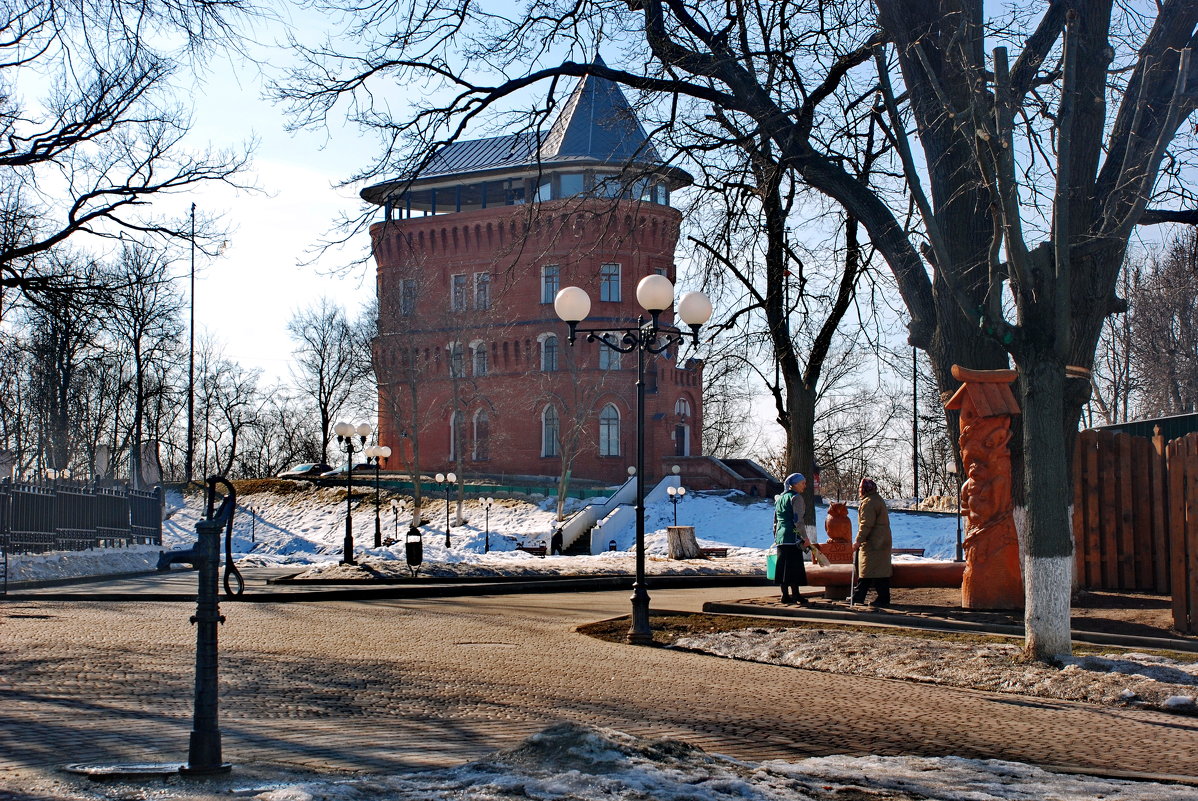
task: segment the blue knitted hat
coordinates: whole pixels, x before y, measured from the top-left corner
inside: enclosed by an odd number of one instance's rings
[[[785,478],[784,483],[784,488],[788,489],[795,484],[796,484],[805,480],[805,476],[800,473],[792,473]]]

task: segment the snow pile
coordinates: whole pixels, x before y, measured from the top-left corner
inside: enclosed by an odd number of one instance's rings
[[[453,521],[457,502],[450,503],[449,547],[446,543],[444,498],[428,497],[423,510],[429,523],[421,527],[424,556],[423,575],[445,576],[602,575],[633,572],[634,527],[614,534],[617,550],[584,557],[534,557],[517,549],[518,545],[546,546],[557,525],[554,497],[541,500],[497,499],[488,516],[477,499],[464,502],[462,526]],[[356,569],[339,567],[345,534],[346,499],[343,488],[317,487],[306,482],[280,482],[275,490],[241,495],[231,543],[236,560],[244,567],[310,566],[312,578],[364,578]],[[731,491],[689,493],[677,506],[677,523],[694,527],[700,547],[728,548],[727,559],[669,561],[666,528],[674,523],[675,508],[666,500],[646,508],[646,547],[649,574],[761,574],[764,568],[763,550],[772,544],[773,503]],[[144,546],[135,549],[10,557],[9,581],[17,582],[154,570],[158,549]],[[406,575],[404,539],[412,512],[406,503],[395,516],[384,493],[378,519],[382,540],[397,540],[392,546],[373,548],[375,521],[374,493],[358,490],[350,503],[356,554],[383,575]],[[895,548],[923,548],[928,558],[951,558],[955,551],[956,524],[954,518],[892,512],[891,517]],[[167,494],[162,550],[190,547],[195,539],[195,526],[204,513],[201,494]],[[826,507],[817,507],[817,529],[822,542]],[[572,498],[565,507],[568,515],[585,504]],[[848,512],[855,525],[856,510]]]
[[[1179,712],[1193,712],[1195,689],[1198,685],[1198,664],[1179,662],[1163,657],[1134,653],[1067,658],[1059,668],[1036,662],[1019,661],[1020,645],[959,643],[937,639],[814,628],[778,629],[752,628],[733,631],[679,637],[672,646],[732,658],[844,674],[916,681],[989,691],[1110,705],[1136,704]]]
[[[235,795],[255,801],[491,801],[498,799],[536,799],[540,801],[645,801],[821,801],[875,798],[891,801],[959,800],[982,801],[1089,801],[1093,799],[1175,801],[1194,798],[1194,788],[1055,774],[1022,763],[954,758],[824,756],[797,761],[743,762],[708,754],[694,746],[670,739],[643,739],[612,731],[563,722],[529,738],[520,746],[459,767],[396,775],[296,783],[276,782],[266,788],[236,786]],[[80,786],[72,796],[78,798],[146,797],[144,788],[109,783],[107,793]],[[154,798],[195,799],[188,783],[155,791]]]

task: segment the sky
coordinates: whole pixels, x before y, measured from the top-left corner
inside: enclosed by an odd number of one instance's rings
[[[183,212],[194,201],[199,216],[220,216],[229,234],[222,254],[213,258],[197,252],[195,301],[198,339],[207,335],[225,346],[226,355],[247,367],[262,369],[267,383],[288,378],[293,346],[285,327],[294,313],[327,295],[355,316],[374,298],[374,271],[363,265],[339,270],[362,254],[366,243],[357,241],[358,251],[326,254],[316,265],[308,264],[323,234],[329,231],[340,214],[357,211],[359,202],[353,190],[334,187],[358,168],[373,145],[348,128],[327,134],[305,131],[288,133],[283,109],[265,98],[267,77],[284,64],[288,54],[282,48],[263,44],[251,48],[250,55],[263,61],[216,59],[194,95],[194,127],[187,140],[194,146],[237,147],[253,139],[257,144],[246,181],[260,191],[238,191],[226,186],[210,186],[177,198]],[[282,36],[280,24],[257,31],[257,37],[267,42]],[[189,265],[186,260],[178,266],[185,277]]]

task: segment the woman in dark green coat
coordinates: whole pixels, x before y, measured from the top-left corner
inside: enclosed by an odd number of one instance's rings
[[[798,603],[803,606],[809,605],[800,593],[800,587],[806,583],[806,575],[802,552],[810,545],[804,527],[805,504],[803,495],[806,485],[806,478],[798,472],[787,476],[784,482],[784,492],[778,496],[775,506],[774,531],[777,550],[777,562],[774,581],[781,586],[781,603],[786,604]]]
[[[861,499],[858,510],[858,533],[854,548],[858,579],[853,599],[854,604],[862,604],[871,585],[876,589],[877,596],[874,606],[888,607],[890,603],[890,578],[893,572],[891,560],[892,537],[886,504],[878,492],[876,482],[864,477],[860,485],[859,494]]]

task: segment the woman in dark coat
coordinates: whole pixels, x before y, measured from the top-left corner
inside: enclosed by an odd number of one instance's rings
[[[876,589],[877,596],[874,606],[887,608],[890,604],[890,578],[892,574],[891,550],[892,538],[886,504],[879,494],[874,481],[864,477],[861,482],[859,493],[861,499],[858,511],[858,533],[854,547],[854,556],[859,577],[852,602],[862,604],[871,585]]]
[[[774,532],[778,555],[774,581],[781,586],[781,603],[786,604],[797,603],[806,607],[808,603],[800,593],[800,587],[806,583],[806,575],[802,552],[810,545],[804,528],[805,501],[802,494],[806,486],[806,479],[801,473],[793,473],[786,477],[784,484],[784,492],[776,499]]]

